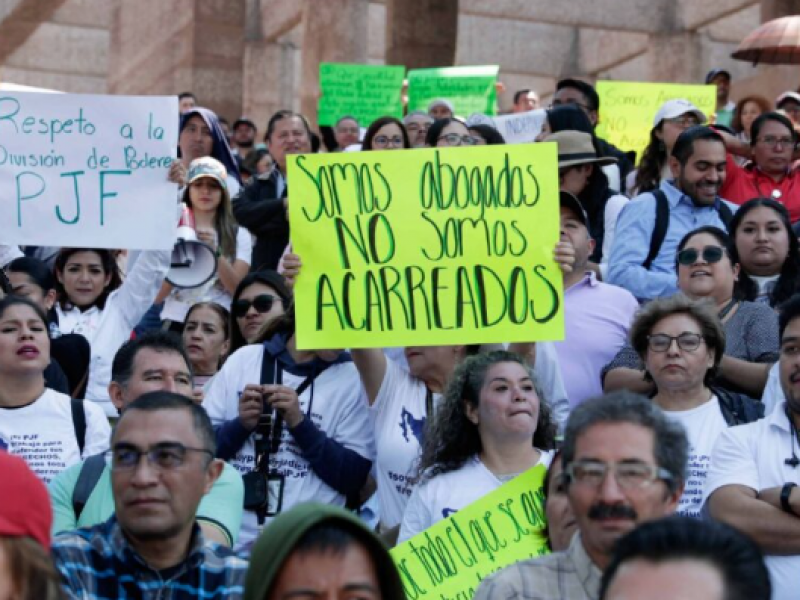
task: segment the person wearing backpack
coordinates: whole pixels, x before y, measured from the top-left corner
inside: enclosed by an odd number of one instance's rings
[[[189,359],[177,334],[159,330],[149,332],[124,344],[114,357],[108,395],[120,412],[143,394],[153,391],[165,391],[177,393],[192,398],[192,375]],[[49,489],[53,506],[53,535],[81,527],[89,527],[104,522],[114,513],[115,507],[111,484],[111,475],[104,453],[91,455],[82,462],[67,469],[50,482]],[[196,518],[206,539],[231,547],[237,540],[242,517],[244,489],[241,477],[233,467],[225,465],[219,477],[199,505]]]
[[[675,258],[678,243],[686,233],[703,225],[712,225],[725,230],[737,207],[718,196],[726,175],[726,153],[723,138],[713,129],[703,126],[695,126],[684,131],[675,142],[669,164],[674,180],[662,180],[659,189],[636,196],[622,209],[618,221],[608,269],[608,282],[629,290],[641,301],[674,294],[678,291]]]

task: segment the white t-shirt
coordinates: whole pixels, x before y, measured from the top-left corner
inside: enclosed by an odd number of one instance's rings
[[[29,466],[46,484],[62,471],[87,457],[109,449],[111,428],[102,408],[89,401],[84,401],[86,424],[84,453],[80,454],[72,417],[70,396],[46,388],[43,394],[34,402],[18,408],[0,408],[0,448],[23,458]]]
[[[305,415],[329,437],[370,460],[374,458],[374,444],[366,401],[355,365],[351,362],[334,365],[322,372],[300,396],[300,406]],[[228,359],[209,385],[203,404],[215,426],[238,416],[238,401],[246,384],[259,384],[264,349],[261,344],[242,347]],[[327,485],[314,473],[288,429],[284,426],[277,456],[270,455],[270,471],[276,470],[285,476],[282,510],[285,511],[300,503],[310,501],[343,506],[346,500],[344,496]],[[255,463],[254,436],[251,435],[237,454],[230,462],[242,474],[253,471]],[[239,545],[246,545],[256,537],[259,531],[256,515],[253,511],[245,511],[239,539]],[[283,384],[296,389],[306,379],[283,371]]]
[[[232,300],[232,296],[224,287],[220,280],[215,276],[207,283],[196,288],[184,289],[174,288],[165,301],[161,316],[162,320],[169,320],[183,323],[190,308],[198,302],[214,302],[229,310]],[[246,228],[239,227],[237,231],[236,248],[236,255],[235,260],[240,260],[250,265],[252,258],[252,237]]]
[[[785,465],[785,460],[791,456],[792,443],[792,432],[786,415],[784,402],[764,418],[758,421],[725,429],[720,435],[713,449],[704,494],[705,503],[716,489],[729,485],[743,485],[757,492],[767,488],[780,486],[790,481],[800,485],[800,469]],[[765,561],[769,571],[773,589],[772,600],[797,600],[800,580],[800,555],[787,556],[767,555]]]
[[[402,543],[495,490],[505,483],[490,471],[476,455],[466,462],[462,468],[435,476],[416,488],[407,504],[399,534],[398,543]],[[554,453],[553,451],[542,451],[539,463],[549,469]]]
[[[704,487],[711,458],[711,452],[720,433],[728,428],[716,396],[712,396],[711,400],[696,408],[685,411],[663,411],[672,420],[681,423],[686,431],[689,444],[688,476],[684,492],[680,499],[677,511],[681,515],[698,518],[703,504]]]
[[[771,414],[776,407],[784,403],[786,399],[780,381],[780,362],[776,362],[770,369],[768,375],[768,379],[762,397],[762,403],[764,404],[765,416]]]
[[[393,360],[387,359],[386,373],[375,401],[370,410],[374,425],[377,456],[375,466],[381,521],[385,527],[394,527],[401,522],[406,505],[414,487],[412,481],[415,476],[427,417],[426,401],[427,391],[423,382],[413,377]],[[438,403],[441,394],[432,394],[434,408]]]

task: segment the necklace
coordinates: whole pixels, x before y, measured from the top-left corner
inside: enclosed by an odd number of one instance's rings
[[[724,320],[732,310],[739,302],[737,299],[732,299],[718,314],[720,321],[724,321]]]
[[[791,451],[792,457],[785,460],[784,463],[793,468],[797,468],[800,464],[800,460],[795,452],[795,438],[800,445],[800,435],[792,417],[788,404],[787,404],[785,408],[786,415],[789,421],[791,433]]]

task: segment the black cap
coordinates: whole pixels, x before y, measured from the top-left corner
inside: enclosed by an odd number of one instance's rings
[[[588,229],[588,216],[584,208],[577,197],[570,192],[561,190],[560,193],[560,207],[566,207],[576,214],[582,222]]]
[[[234,130],[240,125],[245,124],[257,131],[257,127],[255,123],[250,119],[244,116],[242,116],[235,121],[231,129]]]
[[[714,78],[721,74],[726,76],[730,82],[731,78],[732,79],[731,75],[727,70],[721,69],[713,69],[706,74],[705,83],[710,84]]]

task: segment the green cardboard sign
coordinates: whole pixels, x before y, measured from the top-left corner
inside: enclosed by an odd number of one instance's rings
[[[333,126],[340,117],[350,115],[356,118],[360,126],[366,128],[374,120],[383,116],[402,118],[402,90],[405,68],[401,66],[384,66],[330,63],[321,63],[319,76],[322,95],[318,104],[318,124]]]
[[[496,115],[496,82],[500,66],[486,66],[454,67],[410,70],[408,74],[408,111],[421,110],[426,111],[430,102],[438,98],[445,98],[453,103],[456,115],[466,117],[473,113],[482,113],[488,115]]]

